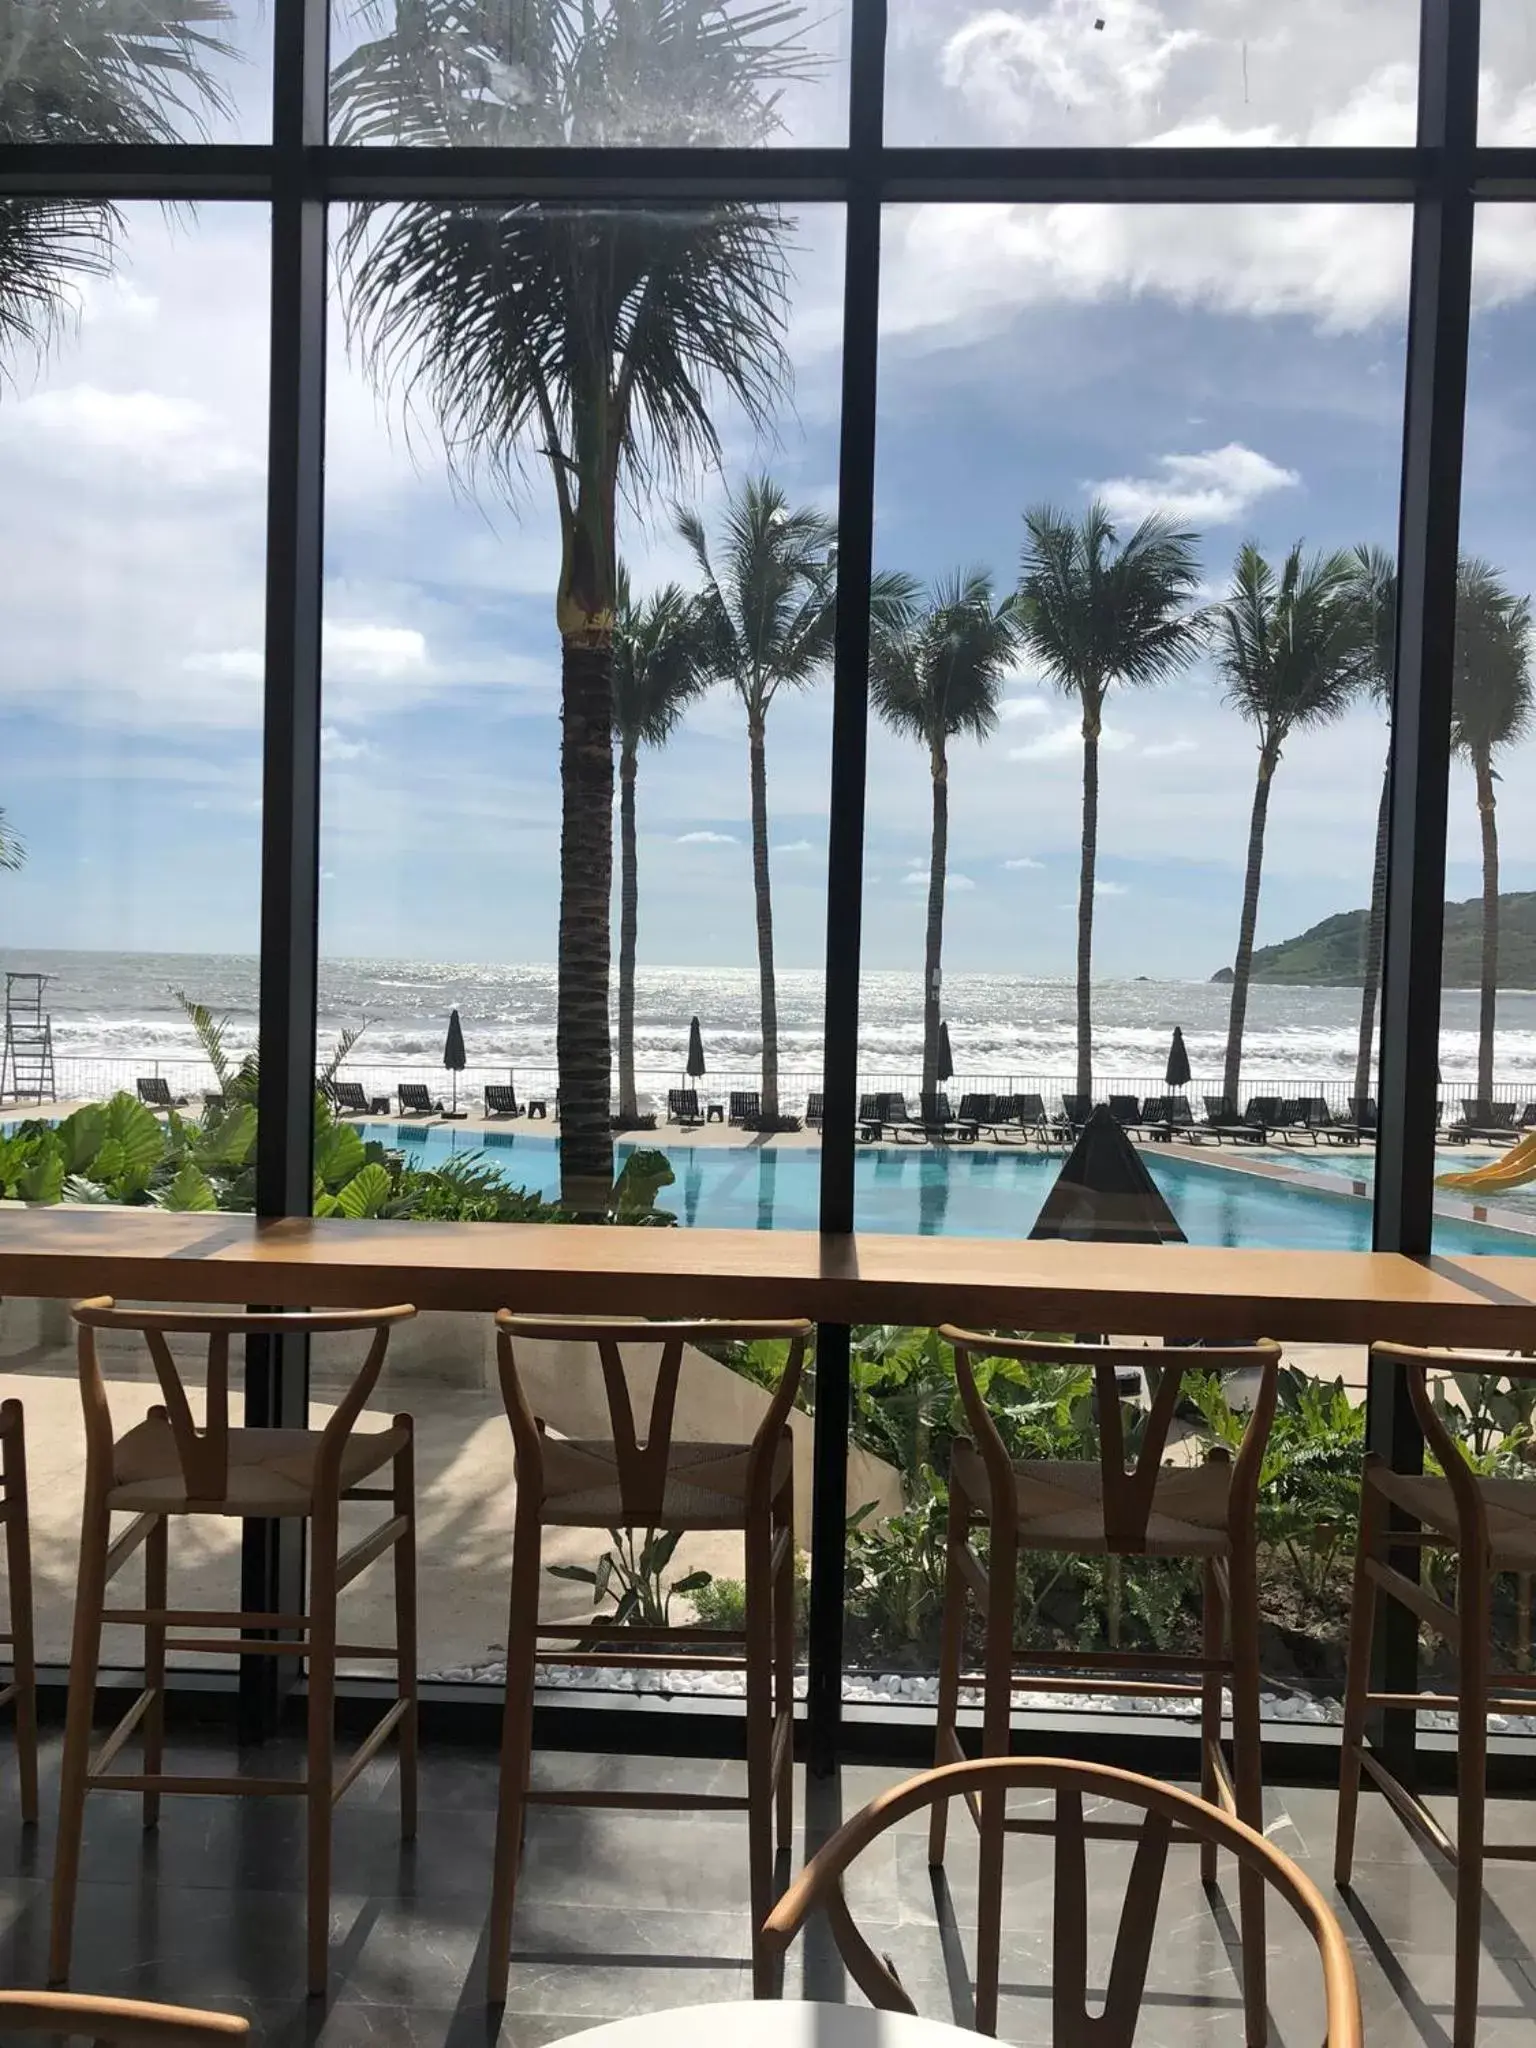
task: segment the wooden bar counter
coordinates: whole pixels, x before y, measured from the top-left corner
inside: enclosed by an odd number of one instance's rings
[[[0,1213],[0,1295],[57,1297],[110,1293],[126,1299],[346,1307],[409,1301],[425,1309],[710,1316],[802,1315],[829,1322],[970,1323],[974,1325],[1192,1338],[1266,1335],[1289,1341],[1364,1343],[1377,1339],[1432,1345],[1536,1349],[1536,1260],[1503,1256],[1414,1259],[1388,1254],[1046,1243],[984,1239],[638,1228],[323,1220],[261,1223],[247,1216],[199,1216],[125,1208],[15,1208]]]

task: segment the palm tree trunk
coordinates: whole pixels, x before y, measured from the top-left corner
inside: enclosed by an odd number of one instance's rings
[[[621,856],[618,1027],[619,1108],[621,1117],[631,1125],[638,1117],[634,1061],[635,978],[638,902],[636,806],[637,752],[632,742],[624,741],[620,761],[620,836]]]
[[[947,760],[942,740],[932,748],[932,833],[924,969],[922,1091],[931,1094],[938,1092],[938,1044],[942,1005],[942,941],[947,862]]]
[[[1489,754],[1481,753],[1473,761],[1481,831],[1483,874],[1483,898],[1477,1089],[1478,1098],[1489,1101],[1492,1095],[1498,984],[1499,923],[1499,862],[1494,779]]]
[[[1084,752],[1081,855],[1076,976],[1076,1087],[1078,1094],[1091,1097],[1093,1086],[1091,981],[1098,805],[1098,754],[1101,713],[1097,700],[1085,701],[1082,726]]]
[[[1384,924],[1388,853],[1390,755],[1383,775],[1377,825],[1371,896],[1367,927],[1354,1090],[1357,1102],[1371,1095],[1371,1072],[1376,1009],[1379,992],[1384,942]]]
[[[761,1106],[765,1118],[779,1116],[777,1014],[769,860],[764,721],[760,713],[749,712],[749,742],[752,854],[760,985],[762,1051]]]
[[[1233,978],[1222,1094],[1237,1109],[1241,1078],[1242,1048],[1260,889],[1268,800],[1276,760],[1266,751],[1261,749],[1251,816],[1245,880],[1238,944],[1233,966]]]
[[[581,1216],[601,1216],[608,1209],[613,1179],[609,990],[613,772],[611,648],[585,636],[562,640],[562,820],[558,972],[557,1055],[560,1083],[561,1203]]]

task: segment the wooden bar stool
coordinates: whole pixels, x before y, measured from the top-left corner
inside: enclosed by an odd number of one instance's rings
[[[0,1991],[0,2040],[10,2041],[18,2035],[46,2035],[55,2042],[87,2036],[101,2048],[218,2048],[221,2043],[249,2041],[249,2023],[243,2018],[143,2001],[53,1992]]]
[[[409,1305],[371,1311],[238,1313],[119,1308],[105,1297],[75,1306],[86,1439],[85,1498],[62,1766],[50,1954],[50,1983],[68,1981],[86,1793],[98,1789],[141,1792],[145,1827],[157,1824],[161,1793],[298,1796],[308,1807],[308,1988],[316,1996],[326,1989],[333,1806],[391,1734],[399,1731],[402,1833],[414,1835],[416,1798],[415,1512],[412,1419],[397,1415],[388,1429],[357,1433],[355,1426],[380,1374],[392,1328],[416,1313]],[[185,1777],[163,1771],[166,1655],[174,1650],[302,1657],[308,1676],[308,1754],[304,1777]],[[302,1517],[309,1525],[310,1597],[308,1614],[169,1609],[167,1584],[169,1520],[202,1515],[243,1518]],[[367,1355],[324,1430],[229,1427],[230,1345],[235,1336],[370,1333]],[[386,1659],[397,1668],[398,1697],[338,1773],[334,1769],[334,1700],[337,1657]],[[165,1403],[120,1437],[115,1435],[94,1334],[103,1328],[143,1334]],[[91,1735],[103,1623],[145,1629],[145,1687],[93,1756]],[[388,1551],[395,1561],[396,1640],[389,1646],[337,1642],[337,1595]],[[207,1339],[205,1426],[198,1428],[169,1337]],[[392,1511],[377,1528],[342,1553],[338,1534],[341,1503],[384,1502]],[[106,1607],[107,1586],[141,1545],[145,1556],[143,1606]],[[143,1771],[113,1771],[118,1752],[142,1727]],[[113,1513],[134,1517],[114,1539]],[[167,1630],[185,1626],[197,1634],[171,1639]],[[363,1483],[388,1468],[387,1485]],[[260,1632],[231,1638],[208,1630]]]
[[[35,1825],[38,1818],[37,1714],[29,1511],[22,1402],[10,1398],[0,1405],[0,1522],[4,1525],[10,1628],[0,1641],[10,1645],[11,1680],[0,1692],[0,1707],[14,1702],[21,1812],[24,1824]]]
[[[1453,2048],[1471,2048],[1476,2036],[1484,1860],[1532,1860],[1531,1846],[1487,1844],[1484,1833],[1487,1717],[1490,1710],[1529,1714],[1536,1708],[1536,1674],[1493,1673],[1491,1597],[1494,1574],[1536,1572],[1536,1483],[1515,1477],[1477,1475],[1435,1411],[1427,1383],[1430,1370],[1512,1379],[1536,1379],[1536,1364],[1504,1357],[1444,1353],[1380,1343],[1371,1357],[1400,1372],[1424,1440],[1444,1476],[1399,1474],[1373,1453],[1364,1464],[1345,1695],[1334,1873],[1339,1886],[1350,1885],[1362,1766],[1408,1826],[1452,1865],[1456,1874]],[[1455,1839],[1365,1744],[1366,1719],[1371,1708],[1437,1708],[1457,1710],[1457,1819]],[[1381,1597],[1397,1600],[1447,1643],[1457,1660],[1457,1686],[1452,1692],[1399,1695],[1371,1690],[1369,1670],[1377,1604]],[[1402,1546],[1454,1548],[1458,1560],[1453,1602],[1393,1567],[1388,1552]],[[1412,1532],[1389,1528],[1389,1511],[1395,1507],[1422,1525]]]
[[[953,1346],[959,1392],[973,1440],[957,1439],[951,1453],[945,1596],[940,1643],[935,1764],[945,1766],[965,1759],[957,1724],[969,1596],[976,1597],[983,1627],[983,1756],[1008,1754],[1014,1689],[1060,1689],[1067,1672],[1074,1690],[1136,1696],[1184,1694],[1201,1699],[1202,1794],[1262,1832],[1255,1504],[1260,1470],[1277,1400],[1280,1347],[1270,1342],[1228,1348],[1170,1347],[1136,1352],[1109,1345],[998,1337],[946,1326],[938,1334]],[[1019,1552],[1195,1559],[1203,1566],[1203,1653],[1015,1651],[1013,1639]],[[973,1357],[1092,1369],[1099,1421],[1099,1462],[1013,1460],[978,1386]],[[1216,1453],[1200,1465],[1163,1466],[1162,1459],[1186,1375],[1256,1370],[1260,1379],[1236,1461]],[[984,2034],[996,2030],[1005,1836],[1052,1831],[1051,1821],[1007,1818],[1001,1784],[968,1802],[980,1836],[976,2026]],[[1239,1869],[1245,2012],[1249,2048],[1266,2038],[1264,1891],[1262,1874],[1244,1862]],[[1137,1457],[1127,1470],[1124,1423],[1116,1376],[1128,1363],[1146,1368],[1153,1390]],[[948,1806],[935,1805],[930,1824],[930,1865],[944,1861]],[[1229,1775],[1221,1744],[1223,1687],[1232,1690],[1233,1768]],[[1214,1880],[1216,1849],[1209,1838],[1201,1846],[1202,1877]],[[1169,1683],[1162,1674],[1199,1674],[1199,1684]],[[985,1563],[971,1545],[978,1531],[989,1539]]]
[[[489,1998],[504,2001],[526,1808],[537,1803],[674,1810],[746,1810],[756,1995],[768,1995],[772,1961],[760,1935],[772,1901],[775,1814],[780,1849],[792,1838],[795,1589],[792,1443],[788,1424],[813,1326],[803,1321],[750,1323],[609,1321],[519,1317],[503,1310],[497,1317],[499,1374],[514,1441],[516,1490],[505,1713],[488,1951]],[[746,1671],[746,1797],[665,1792],[597,1793],[529,1788],[534,1681],[540,1638],[558,1638],[578,1646],[559,1655],[562,1663],[643,1669],[690,1668]],[[742,1531],[744,1538],[745,1629],[738,1630],[618,1623],[548,1626],[538,1619],[544,1527],[671,1532]],[[762,1340],[788,1342],[783,1373],[750,1444],[676,1441],[674,1419],[684,1348],[690,1343],[752,1343]],[[583,1344],[597,1350],[612,1433],[607,1440],[574,1440],[549,1436],[531,1406],[517,1365],[517,1345],[533,1341]],[[660,1351],[644,1437],[637,1436],[626,1349]],[[644,1646],[634,1652],[616,1645],[616,1636]]]

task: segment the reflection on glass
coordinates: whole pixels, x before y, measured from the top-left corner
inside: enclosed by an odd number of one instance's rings
[[[1014,4],[981,8],[971,0],[891,0],[887,88],[887,138],[897,144],[1273,146],[1412,143],[1415,133],[1418,8],[1414,0],[1297,0],[1278,10],[1265,0],[1129,0],[1113,6],[1078,5],[1076,0],[1014,0]]]
[[[1440,1043],[1441,1111],[1436,1247],[1477,1218],[1508,1233],[1499,1248],[1536,1253],[1536,926],[1533,922],[1536,846],[1531,829],[1531,792],[1536,783],[1536,648],[1531,621],[1536,564],[1527,456],[1534,412],[1529,366],[1536,277],[1536,207],[1483,206],[1476,221],[1475,292],[1452,712],[1443,998]],[[1511,51],[1507,16],[1502,40],[1490,24],[1490,56]]]
[[[265,139],[271,134],[271,21],[259,0],[138,0],[129,7],[96,0],[13,0],[0,13],[0,141],[7,143],[87,143],[136,144]]]
[[[340,141],[407,145],[729,147],[837,143],[846,139],[847,0],[825,7],[757,4],[757,0],[685,0],[659,7],[649,0],[555,0],[548,6],[518,0],[391,0],[371,9],[338,0],[333,10],[332,118]]]

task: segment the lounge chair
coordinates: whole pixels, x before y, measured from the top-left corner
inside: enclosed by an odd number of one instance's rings
[[[983,1126],[992,1123],[997,1099],[990,1094],[973,1092],[962,1096],[958,1113],[960,1122],[974,1124],[978,1132]]]
[[[1011,1118],[1022,1134],[1035,1136],[1043,1144],[1048,1143],[1051,1136],[1051,1121],[1047,1114],[1043,1097],[1038,1093],[1023,1093],[1000,1099],[998,1106],[1000,1118],[1005,1104],[1011,1104]]]
[[[909,1111],[904,1093],[896,1091],[888,1091],[875,1095],[878,1125],[882,1134],[887,1132],[898,1141],[905,1136],[920,1138],[925,1135],[925,1125]]]
[[[731,1092],[728,1097],[727,1124],[750,1130],[756,1128],[762,1117],[760,1094],[756,1092]]]
[[[342,1115],[350,1116],[387,1115],[390,1109],[389,1096],[369,1096],[359,1083],[332,1080],[326,1091],[334,1109]]]
[[[964,1142],[973,1141],[977,1135],[976,1119],[957,1118],[954,1114],[947,1094],[942,1092],[930,1094],[925,1092],[920,1095],[920,1115],[918,1120],[925,1136],[952,1136]]]
[[[486,1117],[497,1119],[521,1117],[524,1112],[516,1097],[515,1086],[503,1084],[487,1084],[484,1089],[484,1112]]]
[[[1449,1127],[1448,1135],[1455,1141],[1464,1142],[1470,1139],[1491,1142],[1511,1141],[1516,1134],[1515,1117],[1516,1105],[1477,1098],[1462,1098],[1463,1117]]]
[[[1315,1146],[1321,1135],[1332,1135],[1335,1129],[1326,1098],[1294,1098],[1283,1103],[1273,1132],[1286,1144],[1298,1143],[1304,1138]]]
[[[667,1104],[667,1120],[669,1124],[687,1128],[700,1126],[705,1122],[699,1106],[698,1092],[694,1089],[674,1089],[668,1091]]]
[[[1150,1097],[1138,1106],[1138,1113],[1134,1118],[1120,1119],[1123,1130],[1135,1131],[1159,1141],[1167,1141],[1169,1135],[1170,1097]],[[1119,1098],[1111,1097],[1110,1104],[1111,1114],[1116,1114],[1114,1105]]]
[[[1218,1143],[1229,1137],[1234,1143],[1262,1143],[1266,1134],[1265,1122],[1253,1116],[1251,1103],[1247,1114],[1239,1116],[1232,1101],[1226,1097],[1204,1096],[1205,1120],[1197,1128],[1216,1138]],[[1274,1099],[1264,1098],[1259,1100],[1272,1103]]]
[[[857,1123],[859,1140],[877,1141],[882,1135],[881,1098],[874,1094],[862,1094],[859,1099]]]
[[[1137,1128],[1144,1122],[1141,1101],[1133,1095],[1121,1095],[1111,1094],[1108,1098],[1107,1105],[1110,1115],[1124,1128]]]
[[[1162,1097],[1162,1113],[1156,1133],[1170,1140],[1176,1137],[1192,1144],[1203,1143],[1205,1134],[1203,1127],[1195,1122],[1188,1099],[1181,1095]]]
[[[227,1100],[224,1091],[213,1090],[204,1092],[202,1099],[202,1106],[205,1114],[210,1112],[221,1115],[227,1112]]]
[[[442,1101],[431,1098],[425,1084],[403,1083],[398,1085],[397,1094],[400,1115],[415,1117],[440,1116],[444,1114]]]
[[[808,1096],[804,1122],[814,1129],[821,1129],[824,1119],[824,1094],[820,1092],[812,1092]]]
[[[187,1106],[187,1098],[183,1096],[172,1096],[167,1083],[163,1077],[138,1077],[136,1085],[140,1102],[156,1111],[166,1111]]]
[[[1518,1121],[1517,1128],[1521,1131],[1528,1131],[1536,1129],[1536,1102],[1528,1102],[1523,1107],[1522,1113]]]
[[[1065,1094],[1063,1098],[1063,1120],[1075,1136],[1085,1127],[1093,1111],[1092,1096],[1081,1094]]]
[[[1378,1132],[1378,1106],[1375,1098],[1350,1096],[1349,1101],[1349,1117],[1336,1126],[1336,1133],[1342,1142],[1346,1131],[1354,1142],[1374,1141]]]

